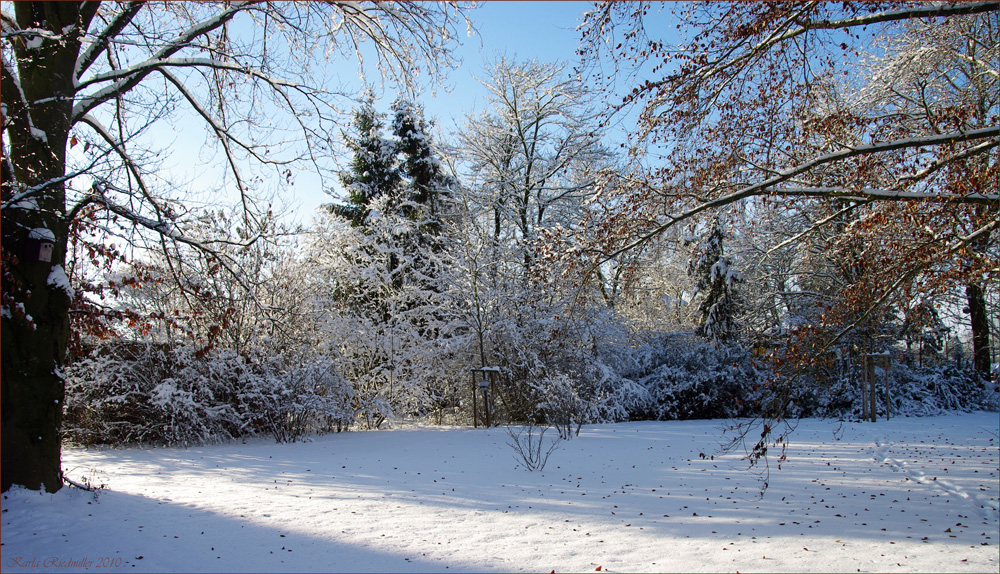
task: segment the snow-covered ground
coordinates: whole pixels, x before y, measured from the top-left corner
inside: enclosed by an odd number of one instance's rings
[[[770,487],[760,500],[759,482],[735,456],[716,457],[719,421],[647,422],[585,427],[580,437],[561,444],[541,473],[518,467],[503,429],[411,427],[391,431],[342,433],[288,446],[259,442],[182,449],[66,450],[63,461],[71,477],[108,485],[99,495],[68,487],[53,495],[14,489],[2,499],[2,563],[4,572],[53,571],[545,571],[887,571],[998,572],[998,417],[994,412],[849,424],[804,419],[792,437],[788,461],[771,471]]]

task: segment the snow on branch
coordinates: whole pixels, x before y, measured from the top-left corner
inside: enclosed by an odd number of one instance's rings
[[[839,29],[847,27],[867,26],[872,24],[919,18],[923,19],[978,14],[998,10],[997,3],[993,1],[979,1],[981,2],[927,3],[921,3],[909,8],[891,10],[863,16],[838,20],[825,20],[803,23],[803,27],[809,29]]]
[[[74,80],[79,80],[82,75],[99,57],[107,48],[113,38],[117,36],[132,20],[142,8],[145,2],[133,1],[127,5],[125,9],[118,13],[79,56],[76,63],[74,73]]]
[[[71,180],[76,177],[90,173],[97,161],[93,161],[85,167],[75,170],[62,176],[50,179],[38,184],[25,189],[0,205],[0,210],[5,210],[11,208],[24,208],[29,205],[34,205],[37,209],[37,205],[34,201],[34,196],[43,192],[53,186],[61,184]]]
[[[264,81],[273,86],[298,87],[296,83],[267,75],[253,68],[214,58],[163,58],[161,59],[149,59],[127,68],[111,70],[91,77],[77,85],[78,90],[103,82],[118,80],[142,72],[147,73],[152,70],[162,70],[168,67],[199,67],[238,72]]]
[[[32,126],[27,99],[23,91],[19,76],[15,72],[7,58],[3,58],[1,63],[2,69],[0,76],[0,109],[3,119],[2,129],[8,129],[8,122],[16,124],[20,122],[15,118],[27,118],[27,125]]]
[[[152,63],[163,61],[184,48],[190,46],[194,39],[209,33],[222,26],[234,18],[238,13],[254,3],[249,1],[234,2],[221,12],[193,25],[168,42],[144,62],[130,68],[133,72],[91,95],[80,98],[73,108],[71,115],[71,121],[77,121],[91,110],[104,102],[126,93],[141,82],[155,67]]]

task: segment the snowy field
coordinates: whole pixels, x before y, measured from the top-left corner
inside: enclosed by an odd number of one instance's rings
[[[788,461],[773,471],[765,497],[758,498],[760,482],[734,457],[717,457],[718,421],[650,422],[585,427],[580,437],[561,444],[541,473],[517,467],[503,429],[411,427],[391,431],[342,433],[288,446],[257,442],[184,449],[66,450],[63,462],[71,477],[108,485],[99,495],[67,487],[54,495],[16,489],[2,500],[2,571],[338,571],[361,572],[488,571],[673,571],[864,572],[877,571],[998,572],[998,417],[994,412],[847,424],[804,419],[792,437]]]

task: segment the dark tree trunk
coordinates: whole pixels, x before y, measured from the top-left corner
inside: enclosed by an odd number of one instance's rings
[[[966,286],[966,294],[972,332],[973,352],[973,365],[976,370],[988,377],[990,372],[991,363],[989,337],[990,326],[987,314],[985,296],[982,287],[975,283],[971,283]]]
[[[991,364],[990,335],[990,321],[987,315],[987,309],[984,290],[981,284],[973,280],[966,284],[966,295],[972,333],[973,353],[973,365],[975,369],[989,379]],[[973,244],[972,249],[985,258],[992,234],[982,238]],[[984,222],[997,215],[986,206],[976,206],[976,220]]]
[[[82,15],[78,4],[69,2],[20,2],[13,5],[20,29],[43,28],[59,39],[44,38],[39,47],[33,49],[19,39],[13,41],[17,72],[16,80],[9,69],[4,70],[3,90],[9,146],[2,192],[4,202],[32,187],[39,191],[4,209],[2,217],[3,315],[0,325],[2,372],[0,376],[0,424],[2,428],[0,472],[4,492],[14,484],[54,492],[63,486],[60,464],[60,427],[62,418],[64,383],[61,372],[69,335],[69,292],[58,282],[49,281],[60,276],[58,267],[65,263],[68,227],[65,218],[65,161],[74,91],[72,74],[80,47],[79,34],[72,33],[72,26],[78,24],[85,30],[96,8],[88,7],[88,13]],[[39,260],[37,244],[30,239],[39,236],[38,230],[48,230],[40,235],[55,238],[50,261]],[[16,86],[11,90],[14,81],[19,81],[25,99],[16,98]]]

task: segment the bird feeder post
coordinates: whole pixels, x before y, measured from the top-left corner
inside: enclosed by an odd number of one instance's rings
[[[473,414],[474,428],[478,428],[478,400],[476,390],[477,386],[476,375],[477,370],[473,368],[471,372],[472,376],[473,410]]]
[[[499,367],[484,367],[471,370],[472,375],[473,409],[474,428],[478,428],[479,416],[479,409],[478,405],[479,395],[481,394],[483,398],[483,418],[486,428],[492,426],[494,415],[492,411],[492,395],[494,383],[499,371]]]
[[[479,382],[479,386],[484,398],[484,412],[485,424],[488,429],[491,425],[490,398],[490,385],[491,381],[485,372]]]

